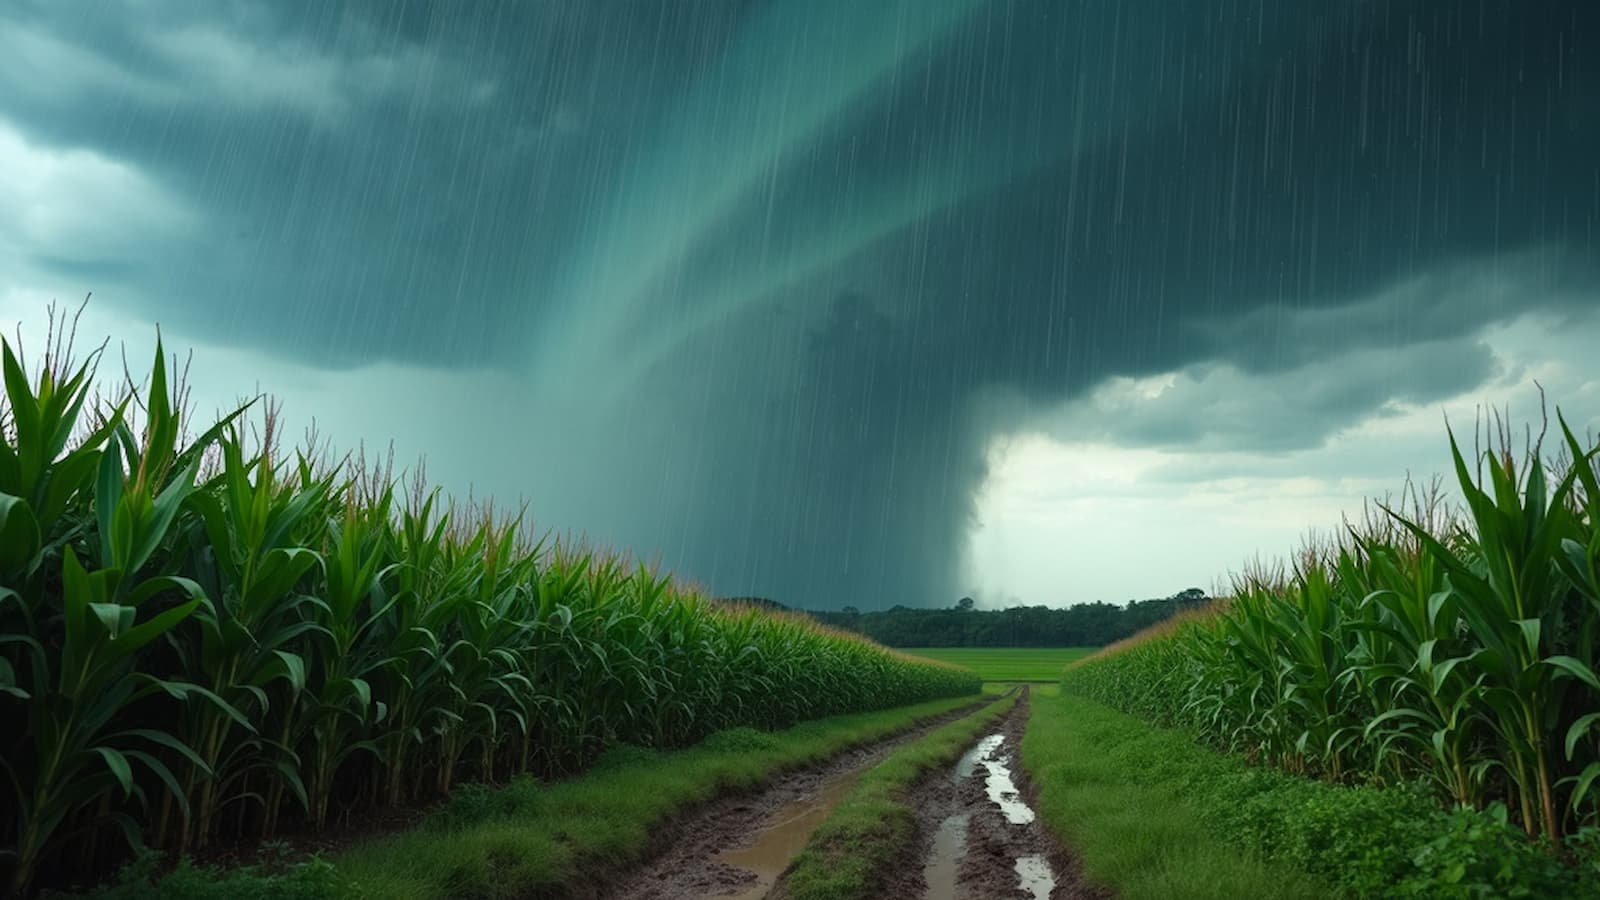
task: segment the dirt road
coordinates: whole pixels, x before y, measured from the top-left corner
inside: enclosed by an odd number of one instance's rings
[[[1061,848],[1036,818],[1035,791],[1020,763],[1019,745],[1027,723],[1028,701],[1026,691],[1009,715],[971,748],[952,769],[926,778],[913,790],[910,799],[918,820],[919,845],[900,869],[891,874],[883,896],[913,900],[1097,900],[1113,895],[1086,882],[1075,859]]]
[[[1013,710],[993,727],[952,767],[931,774],[912,789],[908,800],[917,817],[917,841],[884,877],[881,897],[903,900],[1098,900],[1112,895],[1085,882],[1075,860],[1059,846],[1035,818],[1033,789],[1019,763],[1019,745],[1027,723],[1028,699],[1026,687]],[[664,849],[650,863],[613,881],[601,896],[615,900],[751,900],[788,895],[781,875],[815,830],[865,770],[901,746],[966,713],[970,708],[931,720],[892,738],[846,752],[820,767],[783,775],[760,793],[717,801],[665,829],[660,843]]]
[[[820,823],[861,774],[898,747],[974,710],[965,707],[925,721],[912,729],[879,742],[847,751],[821,766],[780,776],[760,793],[718,800],[666,828],[661,841],[663,850],[641,868],[622,876],[600,895],[608,900],[754,900],[765,896]]]

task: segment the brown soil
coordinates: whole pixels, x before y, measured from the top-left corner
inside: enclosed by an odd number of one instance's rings
[[[953,783],[944,771],[926,780],[913,791],[913,808],[917,811],[921,840],[917,859],[928,862],[935,833],[950,815],[967,816],[965,851],[956,865],[954,884],[926,884],[922,865],[907,874],[915,877],[916,892],[893,896],[938,898],[950,900],[1033,900],[1037,895],[1020,887],[1018,860],[1033,857],[1047,862],[1055,883],[1046,896],[1051,900],[1102,900],[1114,895],[1090,883],[1083,875],[1079,861],[1056,842],[1035,814],[1026,824],[1015,824],[990,797],[984,769],[981,765],[970,776]],[[1001,744],[989,757],[1008,772],[1017,790],[1018,805],[1030,812],[1036,810],[1037,792],[1020,761],[1020,742],[1026,728],[1029,711],[1027,689],[1010,715],[988,734],[1002,736]]]
[[[1054,900],[1107,900],[1115,894],[1087,881],[1076,858],[1059,845],[1038,820],[1015,825],[989,794],[986,767],[980,761],[970,775],[956,779],[951,768],[937,770],[914,787],[908,799],[917,819],[917,839],[880,882],[879,897],[907,900],[1032,900],[1041,895]],[[999,745],[985,756],[999,769],[1008,772],[1018,793],[1005,797],[1021,819],[1020,806],[1036,810],[1037,792],[1020,763],[1019,748],[1029,712],[1027,691],[1026,687],[1013,710],[984,736]],[[1055,885],[1042,895],[1022,888],[1017,860],[1035,858],[1046,863]],[[782,883],[772,897],[787,896]]]
[[[643,868],[628,872],[591,868],[594,877],[582,885],[571,885],[571,896],[588,900],[635,900],[727,896],[757,880],[752,872],[714,860],[721,849],[738,846],[742,839],[762,827],[768,811],[812,795],[843,774],[864,770],[890,750],[968,713],[993,698],[986,698],[942,714],[922,719],[876,743],[850,748],[818,765],[784,773],[757,794],[727,795],[659,826],[656,837],[656,857]],[[416,827],[445,800],[400,808],[369,810],[360,815],[331,821],[325,831],[316,834],[303,824],[290,824],[269,841],[247,836],[217,838],[206,848],[189,850],[188,857],[197,864],[233,868],[241,866],[298,862],[317,854],[325,858],[363,842]],[[679,870],[671,877],[650,874],[672,864]]]
[[[796,809],[837,787],[841,778],[847,778],[875,764],[894,749],[974,710],[976,703],[923,721],[889,738],[843,752],[820,765],[779,776],[758,793],[717,799],[661,829],[658,851],[651,860],[613,883],[598,896],[612,900],[698,900],[716,897],[736,897],[760,886],[756,873],[717,860],[724,851],[746,845],[750,838],[773,825],[774,812]]]

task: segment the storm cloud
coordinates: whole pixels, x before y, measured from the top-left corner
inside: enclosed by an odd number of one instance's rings
[[[10,3],[0,23],[0,262],[33,288],[68,297],[93,289],[110,308],[221,344],[330,371],[376,366],[492,373],[493,392],[416,402],[416,417],[438,417],[434,465],[499,494],[528,497],[542,521],[656,557],[714,590],[816,606],[950,603],[994,437],[1037,424],[1068,400],[1086,403],[1048,428],[1135,447],[1194,445],[1268,451],[1307,446],[1396,403],[1426,404],[1505,376],[1480,334],[1526,314],[1580,314],[1600,297],[1600,7],[1584,0],[1332,0],[1320,3],[1145,0],[793,0],[193,3]],[[1116,392],[1151,376],[1175,378],[1161,405],[1119,408]]]

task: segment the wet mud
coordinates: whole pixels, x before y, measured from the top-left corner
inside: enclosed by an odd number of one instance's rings
[[[621,877],[598,895],[609,900],[753,900],[765,897],[811,835],[865,771],[901,746],[975,709],[970,706],[925,721],[912,729],[882,741],[848,751],[817,767],[782,775],[757,794],[720,799],[681,819],[663,832],[662,851],[642,867]]]
[[[1027,724],[1027,693],[1000,725],[977,741],[951,769],[922,781],[911,793],[911,804],[917,815],[920,843],[901,871],[889,875],[883,896],[917,900],[1100,900],[1113,895],[1087,882],[1075,858],[1060,847],[1037,819],[1034,804],[1036,795],[1020,762],[1020,742]]]
[[[884,876],[880,896],[900,900],[1105,900],[1115,895],[1086,881],[1075,859],[1060,847],[1037,820],[1034,789],[1020,763],[1020,742],[1027,723],[1028,699],[1026,687],[1015,706],[952,765],[930,775],[912,789],[908,800],[917,817],[917,841]],[[782,876],[814,832],[865,771],[900,746],[959,716],[947,715],[889,740],[848,752],[822,767],[784,776],[757,795],[717,801],[679,824],[663,852],[641,869],[626,876],[602,896],[616,900],[751,900],[787,894]]]

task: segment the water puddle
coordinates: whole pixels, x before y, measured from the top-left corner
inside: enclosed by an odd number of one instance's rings
[[[1021,798],[1006,761],[997,755],[1004,742],[1004,734],[994,734],[981,739],[958,762],[951,780],[958,782],[976,773],[980,766],[986,771],[986,792],[991,802],[996,804],[1009,822],[1014,825],[1026,825],[1034,821],[1035,813]]]
[[[1032,823],[1035,818],[1034,812],[1020,797],[1020,793],[1005,762],[991,757],[985,757],[981,761],[987,771],[986,792],[990,801],[997,805],[1011,825],[1026,825]]]
[[[985,794],[1012,827],[1025,827],[1035,822],[1035,813],[1021,797],[1007,761],[1000,753],[1005,741],[1004,734],[992,734],[981,739],[960,758],[951,774],[951,780],[957,784],[983,770]],[[947,816],[936,832],[924,870],[926,889],[924,900],[955,900],[957,871],[967,851],[966,843],[971,813]],[[1048,859],[1039,854],[1026,854],[1015,859],[1014,869],[1020,890],[1036,900],[1048,900],[1057,883],[1056,875]]]
[[[1021,889],[1032,896],[1036,900],[1048,900],[1057,883],[1054,871],[1049,862],[1043,857],[1036,854],[1017,858],[1015,866]]]
[[[966,852],[967,829],[971,814],[956,814],[946,818],[937,830],[924,871],[924,880],[928,888],[923,900],[954,900],[958,866]]]
[[[737,894],[716,894],[720,900],[760,900],[770,891],[779,875],[803,849],[814,831],[827,817],[834,807],[855,784],[865,768],[841,774],[823,784],[820,790],[810,796],[793,801],[775,811],[768,825],[756,834],[749,846],[724,851],[716,857],[716,861],[754,872],[758,879]]]
[[[1004,742],[1004,736],[1000,734],[993,734],[982,739],[964,754],[957,763],[952,775],[951,780],[958,783],[973,774],[980,760],[991,755]]]

